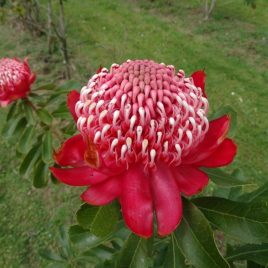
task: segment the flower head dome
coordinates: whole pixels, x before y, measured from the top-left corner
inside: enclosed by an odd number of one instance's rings
[[[81,196],[85,202],[95,205],[104,205],[117,198],[121,204],[123,216],[128,227],[135,233],[144,237],[150,237],[153,232],[153,215],[156,214],[158,234],[162,236],[171,233],[178,225],[182,216],[181,193],[190,196],[201,191],[208,184],[208,176],[198,167],[214,167],[226,165],[232,161],[236,151],[236,147],[232,140],[226,138],[229,126],[229,116],[224,116],[209,123],[207,118],[208,102],[204,89],[205,75],[203,71],[197,71],[190,77],[186,77],[182,69],[176,73],[174,66],[162,64],[147,60],[127,61],[121,65],[113,64],[110,70],[103,68],[89,80],[87,86],[83,87],[80,94],[74,90],[68,97],[68,105],[77,124],[78,129],[81,133],[67,140],[55,154],[55,161],[64,168],[51,168],[52,173],[61,181],[67,184],[75,186],[88,186],[87,190]]]
[[[2,58],[4,59],[0,59],[0,106],[6,106],[11,102],[17,99],[25,97],[29,93],[31,84],[35,81],[35,74],[31,73],[28,63],[26,59],[22,62],[17,59]]]
[[[208,100],[203,96],[201,88],[195,86],[192,78],[186,78],[181,70],[177,75],[173,66],[167,66],[150,61],[135,60],[137,61],[128,61],[120,66],[116,64],[112,65],[110,72],[104,68],[90,79],[88,85],[82,88],[80,100],[76,105],[77,125],[80,132],[91,140],[106,159],[116,159],[116,164],[123,167],[139,162],[143,164],[145,168],[154,168],[157,162],[161,161],[173,166],[178,166],[181,162],[182,157],[186,155],[202,141],[209,127],[207,118]]]

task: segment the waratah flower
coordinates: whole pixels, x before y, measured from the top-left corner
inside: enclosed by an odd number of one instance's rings
[[[230,119],[228,115],[209,122],[207,118],[208,102],[204,90],[205,75],[203,71],[197,71],[192,76],[187,78],[181,69],[176,75],[174,66],[162,64],[147,60],[128,61],[121,65],[113,64],[110,70],[103,68],[89,80],[87,86],[83,87],[80,94],[74,91],[68,96],[68,104],[81,134],[76,135],[68,139],[54,155],[55,161],[62,168],[52,167],[51,172],[63,183],[74,186],[88,186],[81,196],[84,201],[93,205],[104,205],[117,198],[121,204],[123,217],[128,227],[135,233],[143,237],[150,237],[153,232],[153,224],[154,212],[156,216],[158,234],[162,236],[170,234],[178,225],[182,217],[182,206],[181,195],[191,196],[200,192],[208,184],[208,176],[199,167],[217,167],[229,164],[233,159],[236,153],[236,146],[231,139],[226,138],[229,127]]]
[[[17,99],[26,97],[30,90],[30,86],[35,80],[35,74],[31,73],[28,63],[26,58],[23,62],[15,58],[13,59],[8,58],[0,59],[0,106],[6,106],[11,102]]]

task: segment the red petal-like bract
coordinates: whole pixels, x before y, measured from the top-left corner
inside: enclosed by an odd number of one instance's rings
[[[160,236],[165,236],[174,231],[179,224],[183,214],[182,207],[181,195],[191,196],[200,192],[208,183],[208,175],[199,168],[204,167],[213,167],[223,166],[231,163],[236,153],[236,146],[232,140],[226,137],[229,129],[230,117],[226,115],[209,122],[207,118],[208,102],[205,92],[205,71],[197,71],[187,78],[181,69],[176,75],[174,66],[161,64],[146,60],[128,61],[121,65],[113,64],[109,72],[106,68],[100,68],[97,73],[91,78],[86,86],[82,88],[80,96],[74,91],[68,95],[68,106],[82,135],[76,135],[68,139],[54,155],[55,162],[63,168],[52,167],[51,171],[61,182],[75,186],[88,186],[81,196],[82,200],[92,205],[105,205],[117,198],[121,204],[123,217],[127,226],[137,235],[147,238],[153,235],[153,216],[155,213],[157,224],[157,231]]]
[[[73,90],[68,94],[67,99],[67,105],[74,120],[76,122],[78,118],[75,112],[75,105],[78,101],[80,97],[79,91],[78,93],[76,90]]]
[[[61,166],[71,166],[76,167],[85,165],[85,162],[84,157],[86,149],[86,145],[81,134],[78,134],[66,140],[61,146],[59,150],[54,153],[54,159],[57,164]]]
[[[30,91],[31,84],[35,81],[35,74],[31,72],[26,58],[23,62],[17,59],[2,58],[0,61],[0,106],[4,107],[13,101],[22,98],[26,97]]]
[[[151,193],[150,184],[150,178],[143,172],[142,168],[138,166],[135,166],[130,169],[123,175],[122,192],[120,199],[121,204],[122,208],[122,213],[126,223],[131,230],[135,233],[143,237],[150,237],[153,232],[153,198]]]
[[[156,216],[158,225],[158,233],[161,237],[169,234],[175,230],[180,221],[182,217],[182,203],[179,188],[178,188],[174,177],[169,167],[162,164],[159,164],[156,171],[154,173],[152,178],[151,185],[153,193],[154,207],[156,212]]]
[[[195,86],[198,87],[200,87],[202,90],[204,97],[207,97],[205,90],[205,85],[206,75],[204,71],[202,70],[197,70],[199,71],[195,71],[191,76],[193,78]]]
[[[92,205],[105,205],[109,203],[119,196],[121,192],[121,182],[119,178],[115,177],[110,177],[109,179],[92,186],[89,187],[81,196],[82,200]]]

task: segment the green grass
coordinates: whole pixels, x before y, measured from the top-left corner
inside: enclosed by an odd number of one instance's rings
[[[129,58],[150,58],[157,61],[175,65],[177,69],[182,68],[189,74],[197,69],[205,68],[207,75],[207,91],[212,112],[217,110],[220,106],[229,104],[238,111],[238,127],[235,137],[239,150],[238,156],[231,168],[241,167],[247,176],[259,182],[265,181],[268,174],[268,141],[267,137],[268,131],[267,109],[268,97],[267,89],[268,79],[268,26],[268,4],[266,0],[259,0],[256,11],[247,6],[241,1],[229,1],[219,0],[210,20],[204,22],[199,0],[169,1],[170,5],[164,5],[165,0],[115,1],[102,0],[94,1],[80,1],[70,0],[65,3],[68,23],[68,34],[74,78],[84,84],[91,74],[101,65],[109,67],[114,61],[120,63]],[[46,264],[38,255],[39,248],[54,244],[58,224],[74,220],[72,211],[79,205],[78,191],[65,186],[52,186],[44,191],[31,188],[29,180],[20,178],[17,171],[18,161],[15,160],[15,153],[1,139],[0,164],[0,180],[1,192],[6,193],[0,205],[1,216],[0,241],[0,267],[42,267]],[[59,55],[54,56],[51,63],[44,63],[46,56],[46,41],[42,39],[34,39],[28,34],[7,24],[0,26],[0,46],[1,56],[29,56],[31,67],[38,75],[38,82],[60,80],[62,72],[62,63]],[[0,122],[4,122],[5,112],[0,110]]]

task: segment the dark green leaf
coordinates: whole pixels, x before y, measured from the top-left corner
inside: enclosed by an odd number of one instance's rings
[[[175,236],[173,232],[171,235],[171,239],[169,244],[167,253],[165,259],[165,260],[163,268],[176,268],[178,267],[183,268],[187,268],[185,257],[180,247],[176,236]]]
[[[268,201],[268,183],[265,183],[265,184],[261,186],[256,190],[252,192],[244,194],[245,195],[240,196],[239,200],[245,202],[263,202]]]
[[[33,91],[46,90],[53,90],[57,87],[56,86],[55,84],[45,84],[38,87],[33,89]]]
[[[229,261],[245,260],[249,260],[257,263],[261,265],[265,265],[268,264],[268,244],[266,243],[267,244],[255,245],[247,245],[241,246],[231,251],[226,258]]]
[[[251,261],[247,261],[247,268],[267,268],[267,264],[266,266],[263,266]]]
[[[185,199],[184,198],[184,202],[183,213],[184,215],[181,223],[175,233],[179,247],[181,248],[183,252],[190,264],[196,267],[201,268],[216,268],[220,267],[222,268],[226,268],[230,267],[226,261],[220,254],[216,246],[214,239],[212,230],[208,222],[204,216],[196,206]]]
[[[101,237],[107,236],[110,233],[114,230],[117,223],[118,218],[119,214],[119,210],[117,204],[114,202],[110,204],[105,206],[91,206],[87,204],[83,204],[77,213],[77,219],[79,223],[83,228],[88,229],[95,235]]]
[[[29,124],[33,125],[35,124],[35,120],[33,110],[33,108],[26,102],[25,101],[23,106],[26,117]]]
[[[19,152],[23,153],[23,154],[28,152],[31,147],[32,143],[34,139],[35,130],[35,126],[28,126],[23,133],[19,141],[18,146],[17,148]]]
[[[39,251],[39,255],[45,259],[54,261],[58,261],[60,262],[65,261],[61,256],[51,251],[46,249],[43,249]]]
[[[19,121],[21,120],[21,117],[17,117],[15,118],[10,120],[6,122],[2,130],[1,135],[5,138],[9,139],[13,137],[12,136],[15,131]]]
[[[132,233],[128,238],[125,243],[123,247],[119,257],[116,263],[116,268],[147,268],[150,266],[151,262],[151,257],[152,243],[151,239],[144,239],[140,237],[139,237]]]
[[[6,118],[6,121],[8,121],[15,116],[15,115],[17,111],[17,102],[15,102],[11,104]]]
[[[251,181],[246,181],[244,178],[238,177],[233,174],[229,174],[225,172],[220,169],[208,168],[202,168],[208,175],[211,180],[216,184],[222,187],[228,187],[247,186],[256,186],[256,183],[250,182]]]
[[[205,215],[209,221],[219,229],[231,236],[247,243],[257,243],[268,242],[268,207],[267,202],[257,203],[246,203],[231,201],[226,199],[215,197],[205,197],[192,200]]]
[[[21,118],[17,124],[14,132],[12,136],[12,139],[17,140],[15,141],[19,140],[23,132],[23,129],[24,131],[26,124],[27,126],[27,121],[25,117]]]
[[[86,249],[92,248],[97,246],[111,238],[111,235],[106,236],[108,237],[100,238],[94,235],[88,230],[82,228],[82,227],[78,225],[74,225],[70,227],[69,232],[69,236],[70,240],[80,248],[85,250]]]
[[[40,146],[39,144],[35,146],[28,152],[28,153],[25,157],[20,167],[20,174],[23,176],[27,176],[30,172],[33,166],[40,155],[41,153]]]
[[[49,130],[44,134],[43,138],[42,149],[42,158],[45,163],[50,163],[52,160],[53,149],[52,144],[52,135],[50,130]]]
[[[41,109],[37,111],[37,113],[39,117],[40,121],[47,125],[50,125],[52,121],[53,118],[52,117],[47,110],[43,109]]]
[[[45,187],[47,185],[48,181],[48,176],[49,172],[48,168],[49,166],[42,161],[39,161],[39,162],[36,167],[34,171],[34,175],[33,182],[34,187],[39,188]]]

